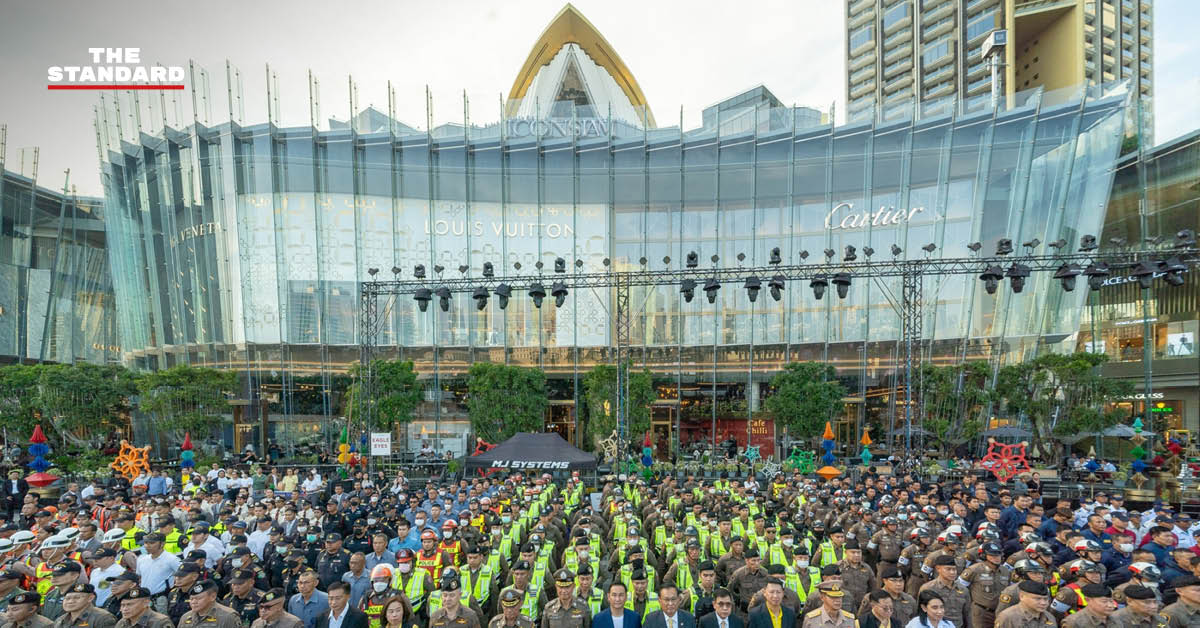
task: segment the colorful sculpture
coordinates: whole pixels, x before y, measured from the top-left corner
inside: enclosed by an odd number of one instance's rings
[[[190,432],[185,433],[185,438],[180,448],[180,465],[182,476],[182,481],[185,485],[189,479],[191,471],[195,466],[194,455],[194,447],[190,439]]]
[[[615,428],[607,438],[600,440],[597,444],[597,449],[601,452],[603,460],[615,465],[618,455],[618,437],[617,432]]]
[[[58,476],[46,472],[52,465],[44,458],[50,451],[47,444],[47,440],[39,424],[32,433],[28,450],[33,457],[28,466],[34,472],[25,478],[32,487],[45,487],[59,479]]]
[[[826,465],[816,470],[817,474],[827,480],[841,475],[841,471],[832,465],[836,461],[836,457],[833,452],[836,446],[834,439],[835,435],[832,429],[831,423],[827,421],[821,446],[825,451],[822,457],[822,461]]]
[[[108,466],[131,481],[143,473],[149,473],[149,465],[148,456],[151,446],[135,447],[124,438],[120,444],[120,450],[115,460]]]
[[[1001,483],[1005,483],[1012,477],[1030,471],[1030,467],[1026,458],[1026,442],[1010,445],[999,443],[993,438],[989,438],[989,445],[987,453],[981,461],[982,465],[993,473],[994,477]]]
[[[869,446],[872,442],[869,436],[868,429],[864,427],[863,435],[859,442],[864,446],[860,454],[860,458],[864,466],[869,465],[873,457],[869,449]]]
[[[804,451],[797,449],[793,449],[792,453],[787,460],[791,468],[805,474],[812,473],[815,469],[815,454],[811,451]]]
[[[761,459],[760,446],[747,446],[745,449],[745,455],[748,461],[753,464],[755,462]]]

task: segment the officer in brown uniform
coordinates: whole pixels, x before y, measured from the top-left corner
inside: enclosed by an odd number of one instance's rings
[[[1003,551],[999,544],[992,542],[986,542],[978,549],[984,556],[984,560],[976,563],[967,568],[960,577],[960,582],[969,588],[971,598],[970,625],[984,627],[994,623],[999,596],[1004,585],[998,569],[1003,562]]]
[[[541,628],[591,628],[591,614],[588,605],[574,596],[574,575],[569,569],[563,568],[554,573],[555,580],[556,598],[547,604],[542,614]]]
[[[820,583],[817,588],[822,601],[820,607],[810,611],[805,614],[801,628],[858,628],[858,623],[854,615],[842,608],[845,592],[842,587],[842,582],[838,580],[831,580]]]
[[[117,619],[111,614],[99,608],[94,605],[95,597],[94,587],[90,584],[84,583],[77,583],[69,588],[63,598],[63,614],[54,622],[55,628],[114,628]]]
[[[168,616],[151,610],[151,596],[148,589],[144,587],[133,587],[121,602],[121,619],[116,623],[117,628],[174,628]]]
[[[1038,561],[1023,559],[1016,563],[1014,572],[1019,580],[1009,585],[1001,591],[995,611],[997,615],[1001,612],[1017,604],[1019,599],[1019,588],[1020,582],[1029,581],[1044,584],[1047,573],[1046,569]]]
[[[177,628],[241,628],[241,621],[237,614],[230,609],[216,603],[217,591],[218,587],[213,580],[204,580],[196,583],[189,590],[190,595],[189,600],[190,610],[181,617]]]
[[[898,520],[893,516],[888,516],[884,518],[884,526],[869,539],[867,546],[868,550],[877,552],[878,558],[876,566],[878,576],[882,581],[882,574],[887,567],[898,567],[898,560],[903,549],[902,542],[898,529]]]
[[[501,613],[490,620],[487,628],[534,628],[533,622],[522,614],[519,610],[525,596],[514,589],[509,588],[504,590],[499,596],[499,602]]]
[[[1158,616],[1156,628],[1191,628],[1200,625],[1200,579],[1192,575],[1186,575],[1173,579],[1171,583],[1179,597],[1178,601],[1164,608]]]
[[[10,601],[3,614],[4,621],[0,623],[0,628],[51,628],[55,623],[38,613],[40,597],[37,593],[29,592],[24,592],[13,597]]]
[[[429,617],[428,628],[481,628],[481,622],[475,611],[461,603],[462,598],[461,581],[456,571],[448,569],[442,573],[441,584],[441,600],[440,607]]]
[[[1115,612],[1110,618],[1110,624],[1120,628],[1155,628],[1158,622],[1158,601],[1154,591],[1148,587],[1140,585],[1133,585],[1125,588],[1125,598],[1128,605]]]
[[[911,618],[917,615],[918,603],[912,596],[904,592],[904,579],[895,565],[884,569],[881,573],[882,588],[892,598],[893,606],[892,618],[902,627],[906,626]],[[863,599],[858,609],[857,617],[864,617],[871,612],[871,603],[868,596]]]
[[[845,554],[839,565],[841,573],[842,586],[846,594],[844,602],[846,607],[856,609],[863,599],[876,589],[875,582],[875,573],[863,560],[861,548],[857,540],[852,539],[846,541],[844,548]]]
[[[920,586],[929,580],[922,570],[925,560],[929,552],[929,545],[933,539],[933,532],[928,528],[919,525],[909,534],[913,542],[902,550],[897,560],[897,564],[906,580],[905,592],[914,597],[919,591]]]
[[[297,617],[287,612],[284,608],[286,597],[283,589],[277,587],[270,590],[264,594],[258,606],[259,615],[250,628],[303,628],[303,622]]]
[[[966,625],[968,617],[970,601],[970,595],[967,588],[962,581],[958,579],[957,563],[952,555],[947,553],[935,558],[932,566],[936,571],[936,578],[922,586],[921,591],[931,589],[941,594],[945,607],[944,618],[960,628]]]
[[[1116,609],[1116,604],[1112,597],[1112,592],[1110,588],[1102,584],[1088,584],[1081,589],[1088,601],[1087,606],[1064,619],[1060,625],[1064,628],[1106,628],[1112,625],[1109,619]]]
[[[995,628],[1053,628],[1057,626],[1057,621],[1052,614],[1047,611],[1049,603],[1049,589],[1043,584],[1027,580],[1019,583],[1019,603],[999,613],[996,618]]]
[[[729,589],[742,612],[746,612],[754,595],[763,588],[768,578],[768,572],[762,568],[758,551],[756,547],[752,546],[744,552],[746,562],[743,566],[732,572],[729,578]]]

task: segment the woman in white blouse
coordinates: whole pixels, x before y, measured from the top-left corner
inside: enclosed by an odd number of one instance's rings
[[[919,611],[917,616],[911,619],[905,628],[955,628],[954,624],[944,618],[945,607],[943,597],[935,591],[928,589],[921,592],[918,598]]]

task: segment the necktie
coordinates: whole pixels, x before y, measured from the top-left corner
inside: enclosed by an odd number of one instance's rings
[[[728,628],[727,619],[721,619],[720,624],[720,628]]]
[[[668,617],[667,620],[667,628],[674,628],[674,618],[672,617]]]

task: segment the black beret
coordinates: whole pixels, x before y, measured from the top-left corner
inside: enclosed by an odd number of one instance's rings
[[[51,575],[58,576],[62,576],[75,573],[76,574],[82,572],[82,567],[77,563],[73,561],[69,561],[60,564],[55,567]]]
[[[1019,590],[1023,592],[1041,596],[1049,596],[1049,590],[1045,584],[1036,582],[1029,580],[1024,580],[1018,584]]]
[[[885,566],[881,571],[880,577],[883,579],[903,578],[903,575],[896,566]]]
[[[95,594],[95,589],[91,584],[87,583],[77,583],[67,590],[70,593],[80,593]]]
[[[202,580],[196,583],[188,590],[191,595],[196,595],[211,591],[216,591],[218,587],[214,581],[207,579],[206,580]]]
[[[135,572],[125,571],[110,579],[112,581],[120,581],[136,583],[140,583],[140,575]]]
[[[822,578],[834,575],[840,575],[840,567],[836,564],[829,564],[821,568],[821,574]]]
[[[861,549],[856,539],[848,539],[844,545],[844,549],[849,550],[859,550]]]
[[[593,571],[589,563],[583,563],[579,565],[577,572],[579,576],[593,575]]]
[[[28,604],[39,605],[40,601],[40,596],[36,593],[24,592],[15,596],[10,600],[9,605],[17,605]]]
[[[1156,598],[1154,591],[1148,587],[1140,585],[1131,584],[1124,589],[1124,594],[1128,599],[1147,600]]]
[[[148,589],[144,587],[135,587],[127,593],[126,599],[146,599],[152,597]]]
[[[176,571],[176,575],[182,574],[193,573],[200,573],[200,567],[193,562],[184,562]]]
[[[715,571],[715,564],[710,560],[705,560],[700,563],[698,570],[699,572],[708,571]]]
[[[1089,584],[1082,587],[1081,591],[1086,598],[1100,598],[1111,597],[1112,591],[1110,588],[1102,584]]]
[[[267,603],[282,599],[285,595],[283,589],[277,587],[271,589],[262,596],[261,601],[263,603]]]
[[[1200,578],[1193,575],[1185,575],[1173,579],[1170,583],[1172,587],[1176,589],[1189,586],[1200,586]]]
[[[783,565],[777,564],[773,564],[768,567],[768,574],[773,575],[782,575],[786,574],[786,569]]]
[[[934,567],[943,566],[953,566],[957,564],[954,557],[946,554],[942,554],[933,560],[932,564]]]
[[[759,553],[757,548],[753,546],[749,547],[744,553],[745,558],[759,558]]]

